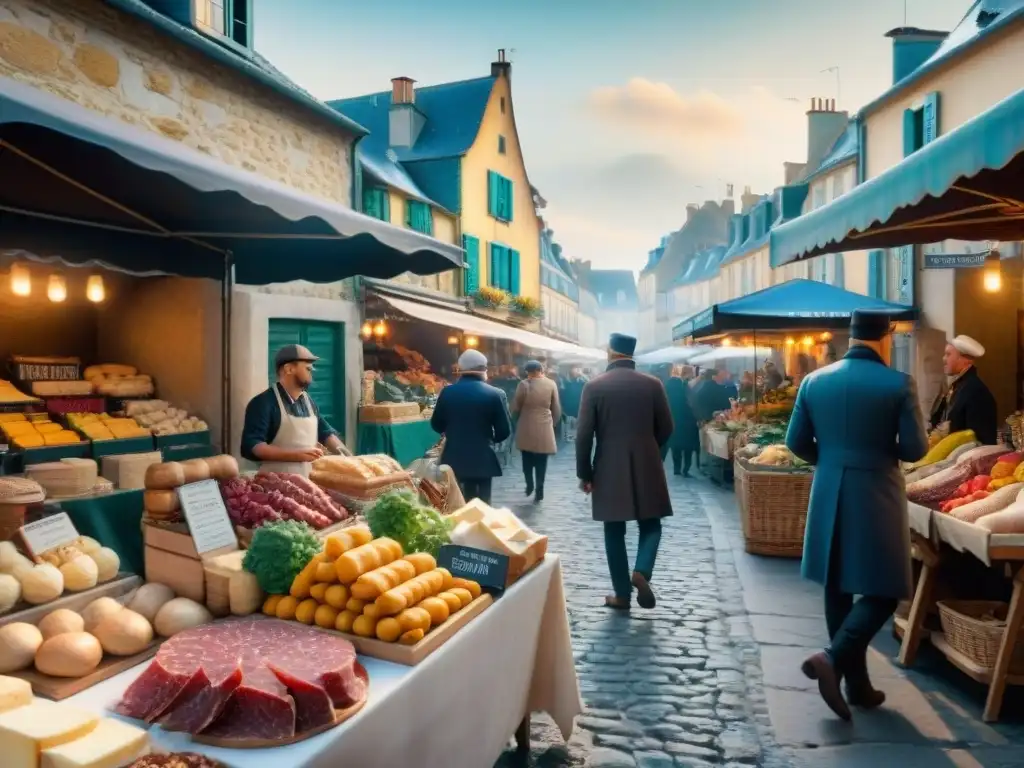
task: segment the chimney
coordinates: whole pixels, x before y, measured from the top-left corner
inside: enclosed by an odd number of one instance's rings
[[[698,212],[700,207],[696,204],[692,203],[686,206],[686,222],[689,223]]]
[[[835,142],[846,129],[849,121],[849,114],[844,111],[836,111],[835,99],[811,98],[811,109],[807,112],[808,122],[808,145],[806,169],[812,171],[817,168]]]
[[[893,39],[893,84],[897,83],[913,73],[933,55],[948,36],[948,32],[929,30],[925,30],[912,27],[901,27],[888,31],[885,36]]]
[[[741,196],[741,212],[744,214],[748,213],[758,202],[761,196],[753,193],[748,185]]]
[[[414,80],[405,76],[392,78],[392,101],[389,111],[389,147],[409,148],[413,147],[426,120],[425,116],[415,107],[415,99]]]
[[[721,209],[724,215],[727,219],[732,216],[735,212],[735,201],[731,199],[725,199],[721,205]]]
[[[496,61],[492,62],[491,67],[491,76],[496,78],[501,76],[510,77],[511,67],[511,63],[507,61],[506,54],[506,49],[503,48],[498,50],[498,56]]]

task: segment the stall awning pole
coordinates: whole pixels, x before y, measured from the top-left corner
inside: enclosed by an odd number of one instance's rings
[[[222,414],[221,449],[223,453],[232,454],[231,437],[231,407],[232,403],[231,392],[231,333],[232,301],[234,281],[234,259],[231,251],[226,251],[224,255],[224,270],[222,280],[222,331],[221,335],[222,353],[222,385],[221,402]]]

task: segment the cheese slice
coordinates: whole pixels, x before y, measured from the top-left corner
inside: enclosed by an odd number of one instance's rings
[[[491,507],[479,499],[473,499],[465,505],[451,514],[450,517],[457,523],[463,522],[470,523],[480,522],[490,515],[488,514],[493,511]]]
[[[118,768],[131,762],[149,752],[149,737],[147,732],[134,726],[111,719],[102,719],[93,730],[82,738],[42,751],[40,768]]]
[[[29,705],[33,702],[33,695],[31,685],[27,681],[17,678],[6,676],[0,676],[0,714],[17,708]]]
[[[95,715],[66,705],[36,699],[32,704],[0,714],[0,752],[3,768],[40,768],[40,752],[87,736],[97,725],[98,719]]]

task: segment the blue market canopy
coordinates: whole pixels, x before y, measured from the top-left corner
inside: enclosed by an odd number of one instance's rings
[[[773,230],[771,237],[771,261],[774,266],[826,253],[932,243],[949,239],[1017,241],[1024,237],[1024,91],[1019,92],[905,158],[902,162],[827,204]]]
[[[405,272],[432,274],[463,265],[461,248],[363,215],[351,209],[229,165],[168,139],[97,114],[68,101],[0,76],[0,214],[0,243],[7,248],[59,255],[68,263],[84,263],[98,258],[124,271],[220,278],[224,275],[225,252],[231,252],[238,283],[261,284],[292,281],[332,282],[356,275],[389,278]]]
[[[914,308],[851,292],[825,283],[804,279],[794,279],[745,296],[715,305],[677,324],[673,329],[673,339],[704,338],[731,331],[779,330],[821,328],[841,329],[848,326],[853,312],[858,309],[888,310],[893,322],[913,320],[918,313]]]

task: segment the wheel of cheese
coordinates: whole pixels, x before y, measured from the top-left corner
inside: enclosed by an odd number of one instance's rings
[[[205,459],[191,459],[181,463],[184,475],[184,484],[192,483],[210,479],[211,475],[211,468]]]
[[[171,490],[185,484],[185,470],[182,464],[174,462],[149,465],[146,471],[144,483],[147,490]]]
[[[205,461],[209,468],[211,478],[219,480],[228,480],[238,477],[239,473],[239,467],[237,461],[233,456],[225,454],[207,458]]]
[[[146,490],[144,493],[144,508],[150,512],[163,515],[177,512],[180,508],[179,498],[177,492],[173,490]]]
[[[86,675],[98,666],[103,656],[102,646],[96,637],[86,632],[74,632],[57,635],[47,640],[39,647],[35,657],[35,666],[39,672],[56,677],[77,678]]]

